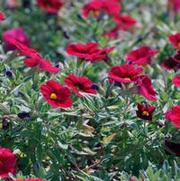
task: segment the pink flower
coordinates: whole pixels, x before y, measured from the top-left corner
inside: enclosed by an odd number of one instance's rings
[[[180,76],[177,76],[173,78],[172,82],[176,87],[180,87]]]
[[[4,13],[0,11],[0,22],[5,20],[6,18],[5,14]]]
[[[12,50],[16,49],[16,46],[12,45],[8,40],[10,39],[8,38],[13,38],[17,40],[23,44],[27,46],[31,45],[30,44],[30,40],[29,39],[22,28],[18,27],[20,28],[15,28],[5,31],[2,36],[3,36],[3,40],[5,43],[6,50]]]

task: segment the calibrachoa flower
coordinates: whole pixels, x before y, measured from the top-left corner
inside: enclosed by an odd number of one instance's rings
[[[147,99],[151,101],[156,101],[157,99],[157,93],[154,88],[152,84],[151,79],[146,75],[142,75],[138,77],[136,84],[138,88],[138,93],[143,96]]]
[[[180,49],[179,52],[178,50],[174,56],[174,60],[178,63],[180,64]]]
[[[72,106],[72,101],[70,97],[71,96],[70,91],[68,88],[63,86],[56,81],[54,80],[48,80],[48,81],[41,85],[40,90],[43,96],[48,103],[50,105],[54,108],[68,108]]]
[[[49,60],[43,59],[43,58],[35,49],[31,48],[30,48],[24,44],[13,38],[9,37],[8,39],[7,37],[7,42],[14,46],[19,50],[21,54],[26,56],[29,57],[25,59],[24,62],[25,65],[32,68],[33,67],[37,67],[37,65],[40,69],[40,70],[49,72],[50,73],[57,73],[61,70],[60,69],[52,65],[52,64]]]
[[[176,128],[180,128],[180,105],[178,105],[171,108],[171,109],[166,112],[166,119],[172,122]]]
[[[137,21],[132,17],[128,15],[122,15],[114,17],[114,20],[117,24],[118,30],[122,30],[126,31],[131,28],[135,25]]]
[[[176,12],[180,11],[180,0],[168,0],[168,2],[170,6],[170,8],[171,8]]]
[[[4,13],[0,11],[0,22],[6,19],[6,17]]]
[[[177,76],[173,78],[172,82],[175,86],[180,87],[180,76]]]
[[[66,52],[70,55],[75,56],[81,59],[89,61],[94,61],[103,60],[107,60],[108,57],[107,57],[109,53],[113,50],[113,47],[109,48],[100,48],[98,44],[96,43],[89,43],[85,44],[77,43],[72,43],[74,44],[69,44],[66,49]]]
[[[157,107],[146,104],[138,104],[137,106],[138,110],[136,112],[137,116],[142,119],[144,120],[148,120],[151,121],[152,119],[153,112],[154,112],[156,108]]]
[[[8,50],[12,50],[16,49],[16,46],[13,45],[8,42],[9,38],[13,38],[17,40],[23,44],[26,44],[24,45],[29,46],[30,42],[29,38],[28,38],[23,29],[19,27],[20,28],[15,28],[5,31],[2,36],[3,40],[5,43],[6,49]]]
[[[165,150],[170,154],[171,154],[175,155],[180,156],[180,144],[175,142],[173,142],[170,140],[166,139],[165,142]]]
[[[116,26],[111,30],[105,33],[104,32],[104,36],[111,38],[117,38],[119,33],[119,31],[126,31],[133,27],[136,23],[136,21],[133,17],[126,15],[119,15],[121,16],[116,16],[114,19],[116,23]]]
[[[169,57],[163,61],[161,65],[162,67],[168,70],[174,69],[175,70],[179,68],[180,68],[180,62],[179,64],[176,60],[175,62],[175,58],[173,57]]]
[[[10,149],[4,148],[1,147],[0,150],[0,177],[1,179],[8,178],[9,176],[9,174],[14,174],[16,171],[16,156]]]
[[[177,33],[176,33],[172,35],[169,36],[169,40],[172,45],[177,49],[180,49],[180,32],[179,32]]]
[[[94,89],[93,88],[93,82],[86,77],[84,76],[79,76],[72,74],[70,75],[65,78],[65,82],[68,87],[78,96],[83,96],[83,93],[94,94],[96,94],[96,90]]]
[[[91,0],[90,2],[83,7],[83,15],[86,19],[89,15],[91,11],[94,15],[94,17],[98,17],[103,13],[105,12],[106,13],[109,15],[115,17],[113,16],[118,16],[121,10],[121,6],[119,2],[117,1],[119,0],[110,0],[112,1],[106,0]]]
[[[126,59],[127,61],[132,63],[135,64],[140,65],[144,65],[150,63],[153,56],[157,54],[157,51],[156,50],[151,48],[147,46],[143,46],[143,47],[138,48],[129,52],[127,55]]]
[[[120,65],[112,67],[109,73],[108,74],[109,80],[115,82],[119,83],[123,83],[128,84],[134,82],[138,79],[138,77],[143,71],[143,69],[138,67],[136,67],[133,65],[127,64],[123,64],[125,65]]]
[[[60,10],[64,3],[62,0],[37,0],[37,3],[40,8],[44,11],[51,14],[57,14],[59,10]]]

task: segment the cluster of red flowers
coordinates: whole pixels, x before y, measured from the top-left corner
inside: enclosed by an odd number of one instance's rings
[[[136,24],[136,20],[132,17],[128,15],[124,14],[121,13],[122,8],[119,2],[119,0],[110,0],[112,1],[106,0],[91,0],[90,2],[86,4],[83,8],[83,12],[82,13],[85,18],[87,18],[91,12],[95,18],[99,19],[102,15],[107,14],[112,18],[116,25],[113,29],[108,32],[105,33],[105,36],[107,36],[111,38],[115,38],[118,36],[118,32],[121,30],[126,31],[132,27]]]

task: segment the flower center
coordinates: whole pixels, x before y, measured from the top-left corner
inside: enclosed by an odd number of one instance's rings
[[[177,48],[180,49],[180,41],[178,41],[177,44]]]
[[[143,111],[142,114],[144,116],[149,116],[149,113],[147,111]]]
[[[124,77],[123,79],[127,81],[131,81],[132,80],[128,77]]]
[[[94,17],[99,17],[101,13],[99,10],[94,10],[93,13]]]
[[[57,97],[56,93],[51,93],[50,98],[50,99],[55,100],[57,99]]]

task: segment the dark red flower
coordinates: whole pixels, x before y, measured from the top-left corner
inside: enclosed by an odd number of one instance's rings
[[[177,76],[173,78],[172,82],[176,87],[180,87],[180,76]]]
[[[165,115],[167,120],[171,121],[173,125],[177,128],[180,128],[180,105],[178,105],[173,107],[165,113],[167,114]]]
[[[168,70],[174,69],[175,70],[179,68],[180,68],[180,63],[179,63],[176,61],[175,61],[174,57],[167,57],[169,58],[165,59],[161,65],[162,67]]]
[[[0,22],[5,20],[6,18],[5,14],[4,13],[0,11]]]
[[[129,64],[123,64],[125,65],[120,65],[112,67],[108,75],[110,81],[112,81],[118,83],[124,83],[126,84],[131,83],[136,81],[139,75],[139,74],[143,72],[143,69]]]
[[[144,120],[148,120],[151,121],[152,119],[153,112],[154,112],[156,108],[157,107],[146,104],[138,104],[137,106],[138,110],[136,112],[137,116],[142,119]]]
[[[16,156],[10,149],[4,148],[1,147],[0,150],[0,177],[1,179],[8,178],[9,176],[9,174],[14,174],[16,171]]]
[[[28,46],[30,45],[30,41],[29,39],[22,28],[15,28],[8,30],[4,32],[2,36],[3,40],[5,43],[6,49],[8,50],[12,50],[16,49],[16,46],[13,45],[8,42],[9,38],[13,38],[17,40],[23,44],[26,44],[24,45]]]
[[[180,32],[179,32],[177,33],[176,33],[172,35],[169,36],[169,40],[172,45],[175,47],[173,48],[180,49]]]
[[[40,90],[45,99],[48,103],[50,105],[54,108],[68,108],[72,106],[72,101],[70,97],[71,96],[70,92],[68,88],[63,86],[56,81],[54,80],[49,80],[42,85],[41,84]]]
[[[40,70],[49,72],[50,73],[57,73],[61,70],[60,69],[52,65],[52,64],[49,60],[43,59],[43,58],[35,49],[31,48],[30,48],[24,44],[23,44],[17,40],[13,38],[9,37],[8,39],[7,37],[7,42],[14,46],[19,50],[21,54],[26,56],[29,57],[25,59],[24,62],[25,65],[32,68],[37,66],[41,69]]]
[[[138,88],[138,93],[143,96],[147,99],[151,101],[156,101],[157,99],[157,93],[154,88],[152,84],[151,80],[148,76],[144,75],[140,75],[142,76],[139,76],[137,81],[136,84]]]
[[[138,48],[129,52],[127,55],[126,59],[127,61],[132,63],[135,64],[140,65],[144,65],[150,63],[153,56],[157,54],[157,51],[156,50],[146,46],[145,46]]]
[[[70,75],[65,78],[65,82],[68,87],[73,90],[73,91],[76,95],[81,97],[82,95],[83,97],[83,93],[94,94],[96,94],[97,93],[95,89],[93,89],[93,82],[86,77],[84,76],[79,76],[72,74]]]
[[[179,64],[180,64],[180,50],[178,51],[177,51],[173,58],[174,58],[175,61]]]
[[[180,0],[168,0],[169,5],[172,10],[176,12],[180,11]]]
[[[110,0],[112,1],[106,0],[91,0],[90,2],[83,7],[83,15],[86,19],[89,15],[91,11],[93,13],[95,17],[99,17],[102,13],[107,13],[109,15],[115,17],[113,16],[118,16],[121,10],[121,7],[118,1],[119,0]]]
[[[168,139],[166,139],[165,142],[165,149],[167,153],[173,155],[180,156],[180,143],[177,143]]]
[[[37,0],[37,3],[40,8],[44,11],[48,13],[55,14],[57,14],[61,7],[63,6],[64,2],[61,0]]]
[[[97,43],[89,43],[85,44],[77,43],[76,44],[72,44],[68,45],[67,49],[66,47],[66,52],[70,55],[72,55],[84,60],[91,61],[103,60],[107,60],[107,58],[108,54],[113,50],[112,46],[111,48],[100,48]]]

